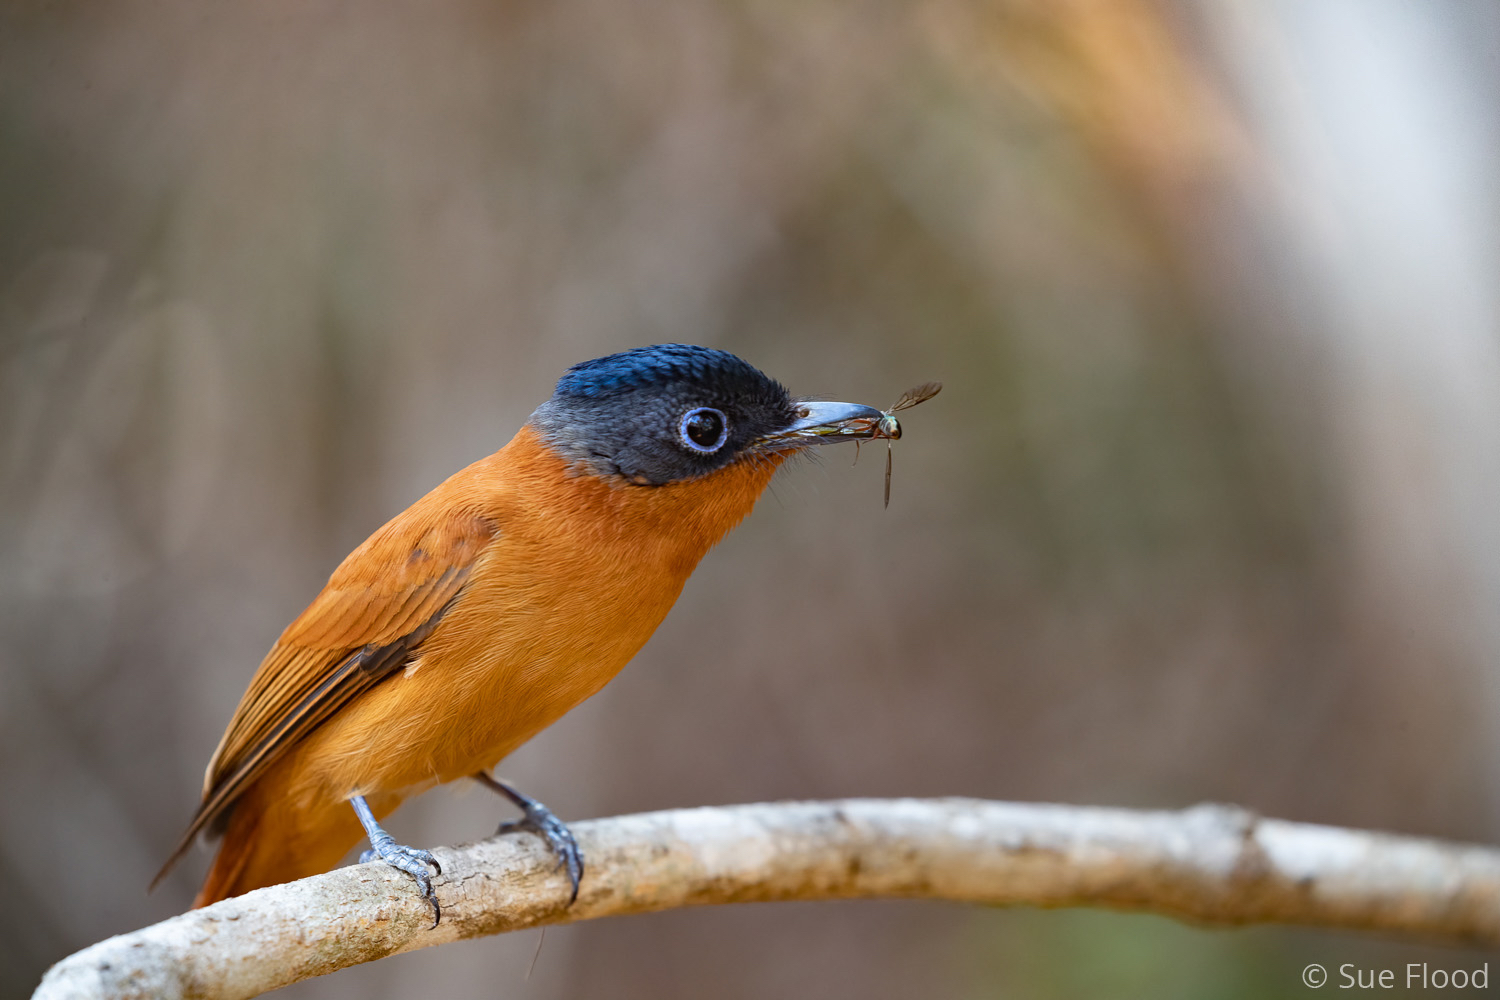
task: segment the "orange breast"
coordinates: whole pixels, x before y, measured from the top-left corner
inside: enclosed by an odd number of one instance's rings
[[[292,750],[277,771],[289,779],[286,790],[294,800],[327,802],[354,794],[407,793],[486,769],[608,682],[643,645],[666,615],[701,557],[749,512],[779,465],[779,457],[737,463],[702,479],[657,487],[610,482],[571,469],[525,427],[506,448],[457,475],[423,502],[487,519],[499,528],[496,538],[478,559],[461,595],[420,648],[417,662],[348,705]]]

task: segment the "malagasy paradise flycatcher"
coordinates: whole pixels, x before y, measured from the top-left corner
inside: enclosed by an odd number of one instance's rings
[[[654,633],[703,555],[748,514],[784,459],[814,445],[900,436],[892,412],[856,404],[800,399],[738,356],[704,347],[670,344],[639,348],[574,365],[508,445],[457,473],[386,524],[347,557],[305,611],[286,628],[255,674],[207,767],[201,805],[159,879],[202,831],[223,838],[195,906],[328,870],[364,835],[374,856],[410,874],[441,918],[428,867],[442,871],[430,852],[397,844],[377,823],[407,797],[458,778],[473,777],[511,798],[567,868],[576,898],[584,860],[569,830],[540,803],[489,776],[488,769],[608,682]]]

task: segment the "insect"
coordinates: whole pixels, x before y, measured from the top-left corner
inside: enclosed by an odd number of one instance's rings
[[[897,401],[884,411],[873,429],[872,439],[884,438],[888,441],[884,486],[884,505],[888,508],[889,504],[892,467],[892,442],[902,436],[902,430],[900,424],[894,414],[922,403],[936,396],[942,390],[942,382],[927,382],[908,390],[899,397]]]

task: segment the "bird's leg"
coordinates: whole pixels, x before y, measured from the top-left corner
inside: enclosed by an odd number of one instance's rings
[[[429,902],[434,911],[434,929],[441,919],[441,910],[425,866],[430,864],[439,876],[443,872],[440,865],[430,851],[400,845],[379,825],[363,796],[356,795],[348,799],[366,832],[372,848],[360,854],[360,862],[364,863],[377,859],[411,875],[417,883],[421,896]]]
[[[559,860],[559,867],[566,868],[573,889],[569,903],[576,901],[584,867],[583,855],[571,831],[543,804],[484,772],[478,772],[472,777],[492,790],[506,797],[523,810],[524,816],[521,820],[503,822],[497,829],[497,834],[519,829],[529,830],[544,839]]]

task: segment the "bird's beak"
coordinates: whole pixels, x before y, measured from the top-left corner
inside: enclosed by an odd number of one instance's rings
[[[755,443],[757,447],[767,450],[797,449],[808,446],[870,439],[876,437],[886,415],[880,410],[861,404],[824,401],[806,401],[798,404],[797,419],[785,429],[765,436]]]

